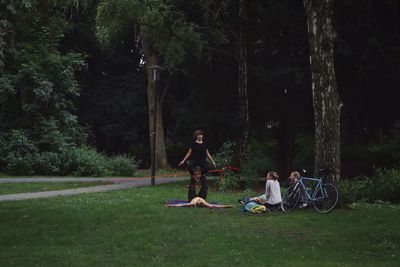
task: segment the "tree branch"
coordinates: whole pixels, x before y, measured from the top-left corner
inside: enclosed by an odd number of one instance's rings
[[[212,10],[212,9],[205,5],[200,2],[202,1],[198,1],[199,5],[205,10],[210,12],[215,18],[216,21],[218,17],[220,12],[221,6],[221,5],[219,6],[217,11]],[[239,40],[240,37],[239,37],[238,33],[233,30],[233,29],[229,27],[225,24],[221,24],[223,25],[218,25],[220,26],[226,30],[229,33],[236,39]]]

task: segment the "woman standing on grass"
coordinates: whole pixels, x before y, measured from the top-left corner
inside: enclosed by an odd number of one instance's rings
[[[215,168],[216,164],[209,152],[207,144],[204,141],[204,134],[202,130],[196,130],[194,133],[194,137],[195,141],[191,144],[189,149],[183,160],[179,164],[179,166],[183,166],[190,156],[190,161],[187,162],[187,167],[189,171],[191,176],[190,181],[188,192],[188,200],[190,201],[196,197],[195,187],[196,183],[194,170],[198,166],[200,167],[201,177],[200,176],[201,187],[198,196],[206,200],[208,187],[207,182],[205,175],[207,173],[206,160],[207,156],[211,161]]]

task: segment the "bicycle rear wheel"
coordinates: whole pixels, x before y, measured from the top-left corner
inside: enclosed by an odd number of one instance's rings
[[[319,199],[314,201],[314,208],[317,212],[324,213],[328,213],[332,211],[334,209],[338,202],[339,194],[337,187],[332,184],[328,183],[323,185],[323,187],[318,189],[315,194],[313,198],[321,198]]]
[[[286,191],[283,192],[283,196],[281,204],[281,208],[283,212],[289,212],[291,211],[298,206],[299,200],[300,200],[301,190],[298,185],[296,186],[287,188]]]

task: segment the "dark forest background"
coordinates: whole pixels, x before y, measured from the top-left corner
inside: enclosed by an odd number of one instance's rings
[[[72,149],[85,147],[115,158],[117,154],[133,157],[140,168],[149,168],[150,162],[146,67],[136,25],[128,25],[125,35],[108,46],[101,45],[96,35],[96,18],[98,1],[90,1],[84,4],[73,1],[5,1],[1,2],[1,31],[0,125],[1,169],[9,173],[32,169],[34,158],[43,158],[41,169],[57,164],[44,162],[60,160],[55,157]],[[343,104],[341,121],[342,177],[347,178],[372,174],[376,168],[398,166],[400,159],[400,118],[398,94],[400,77],[400,3],[395,0],[335,0],[333,24],[337,34],[335,42],[335,68],[339,94]],[[282,161],[291,160],[293,169],[313,169],[314,123],[306,16],[302,2],[293,0],[267,1],[254,0],[249,3],[246,27],[248,44],[248,82],[250,129],[247,158],[261,159],[261,169],[280,168]],[[185,154],[194,130],[203,129],[211,152],[221,159],[239,130],[237,95],[237,64],[225,51],[234,51],[236,44],[228,39],[224,42],[216,43],[213,50],[204,45],[201,55],[187,54],[180,64],[163,73],[159,87],[169,86],[163,105],[163,118],[168,165],[175,167]],[[175,6],[189,19],[197,23],[208,40],[219,37],[212,27],[223,27],[218,24],[205,25],[201,18],[202,12],[196,1],[176,1]],[[234,12],[225,14],[223,23],[235,23],[236,16]]]

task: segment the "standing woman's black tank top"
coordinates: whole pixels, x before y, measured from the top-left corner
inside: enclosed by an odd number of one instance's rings
[[[207,144],[205,142],[201,143],[193,142],[190,147],[192,151],[191,157],[191,161],[192,160],[198,163],[203,163],[206,161],[206,157],[207,157],[206,151],[208,148]]]

